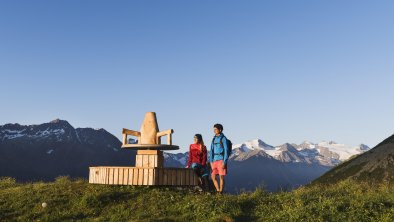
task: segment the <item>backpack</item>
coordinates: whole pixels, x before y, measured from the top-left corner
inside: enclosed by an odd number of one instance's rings
[[[229,140],[226,136],[227,146],[228,150],[227,151],[229,157],[231,156],[232,152],[232,145],[233,145],[231,141],[232,140]],[[221,145],[224,149],[223,141],[222,143],[223,137],[221,137],[220,142]],[[215,137],[214,137],[212,141],[212,143],[214,143]],[[223,154],[222,152],[221,154]]]

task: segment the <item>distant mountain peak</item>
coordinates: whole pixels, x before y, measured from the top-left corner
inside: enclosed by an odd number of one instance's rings
[[[51,143],[56,142],[67,142],[73,144],[77,143],[80,144],[93,144],[97,143],[110,144],[115,144],[119,140],[106,130],[102,128],[92,129],[94,128],[75,128],[67,121],[58,118],[49,122],[35,125],[6,124],[0,127],[0,141],[16,141],[30,143],[33,141],[50,141]],[[109,147],[113,147],[113,145],[109,145]],[[118,149],[119,147],[114,148]]]
[[[41,124],[39,125],[51,128],[59,128],[67,130],[70,129],[72,131],[76,129],[68,122],[69,121],[59,119],[55,119],[47,123]],[[38,125],[34,125],[32,126],[36,126]]]
[[[305,140],[301,143],[304,144],[310,144],[310,145],[314,144],[314,143],[308,140]]]
[[[244,161],[253,158],[257,159],[261,158],[270,159],[274,159],[274,158],[262,150],[253,150],[250,152],[244,153],[240,153],[240,154],[232,158],[233,160],[238,161]]]
[[[104,128],[95,128],[94,130],[98,131],[107,132]]]
[[[273,148],[273,146],[269,145],[262,140],[260,139],[255,139],[251,140],[246,141],[248,142],[243,143],[243,144],[248,146],[253,149],[255,148],[260,149]]]
[[[278,147],[280,148],[279,150],[283,151],[288,150],[295,151],[297,150],[293,145],[289,143],[286,143]]]
[[[370,150],[370,147],[364,144],[360,144],[360,146],[359,144],[360,150],[367,151],[365,150]]]
[[[322,144],[333,145],[340,144],[336,142],[331,140],[329,141],[323,140],[323,141],[318,144]]]
[[[50,123],[59,123],[65,120],[62,120],[58,118],[56,119],[55,119],[49,122]]]

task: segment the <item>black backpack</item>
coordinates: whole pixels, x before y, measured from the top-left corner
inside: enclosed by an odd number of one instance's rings
[[[232,140],[229,140],[226,136],[227,145],[228,151],[227,149],[229,158],[232,153],[232,145],[233,145],[231,141]],[[220,142],[222,148],[224,148],[223,141],[222,143],[223,137],[221,137]],[[214,137],[212,141],[212,143],[214,143],[215,137]],[[223,154],[222,152],[221,154]]]

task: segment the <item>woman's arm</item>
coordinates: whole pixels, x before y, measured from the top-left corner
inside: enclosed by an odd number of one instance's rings
[[[189,152],[187,164],[186,168],[190,168],[191,162],[191,154],[192,156],[191,151],[191,146],[190,144],[189,151]]]

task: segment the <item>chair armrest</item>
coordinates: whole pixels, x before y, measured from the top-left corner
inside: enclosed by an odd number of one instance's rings
[[[122,134],[131,135],[136,137],[140,137],[141,135],[141,133],[137,131],[127,129],[123,128],[122,133]]]
[[[174,134],[174,130],[172,129],[163,131],[157,133],[157,137],[159,137],[172,134],[173,132]]]
[[[175,130],[172,129],[163,131],[157,133],[157,138],[158,144],[161,144],[161,137],[163,136],[167,136],[165,135],[169,136],[167,138],[167,143],[168,145],[172,145],[172,134],[175,132],[173,131]]]
[[[138,138],[138,142],[140,141],[141,133],[137,131],[127,129],[123,128],[122,132],[123,136],[123,142],[122,140],[123,145],[129,144],[128,143],[127,138],[127,134],[128,135],[134,136]]]

